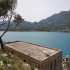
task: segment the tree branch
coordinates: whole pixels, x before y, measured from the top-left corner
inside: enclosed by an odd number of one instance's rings
[[[10,28],[9,29],[9,30],[12,29],[16,28],[19,24],[16,24],[14,27]]]
[[[0,37],[1,37],[8,31],[10,23],[10,21],[12,17],[12,14],[10,18],[8,21],[8,25],[6,29]]]

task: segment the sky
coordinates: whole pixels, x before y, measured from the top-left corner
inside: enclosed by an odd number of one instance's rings
[[[34,22],[38,22],[43,19],[45,19],[53,15],[53,14],[57,14],[61,12],[62,11],[69,11],[70,9],[70,0],[17,0],[18,2],[17,1],[18,6],[17,4],[16,12],[22,16],[22,19],[23,17],[25,21]]]

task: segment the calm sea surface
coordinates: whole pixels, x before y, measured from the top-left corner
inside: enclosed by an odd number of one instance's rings
[[[66,33],[56,32],[8,32],[3,36],[2,40],[3,38],[3,41],[11,41],[20,40],[29,42],[38,44],[51,47],[54,48],[61,49],[63,53],[62,57],[63,55],[63,59],[66,55],[69,55],[70,57],[70,33]],[[3,32],[0,32],[0,36],[2,33]]]

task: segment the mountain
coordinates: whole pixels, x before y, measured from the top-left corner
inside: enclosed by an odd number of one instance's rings
[[[5,21],[6,23],[4,25],[0,26],[0,30],[3,30],[7,28],[8,23],[9,22]],[[11,20],[10,27],[13,27],[14,25],[14,24]],[[4,22],[0,21],[0,25],[1,24]]]
[[[42,21],[37,22],[33,22],[33,23],[26,21],[22,22],[16,29],[16,30],[18,30],[22,31],[20,30],[25,31],[53,31],[51,30],[55,31],[64,30],[69,30],[70,32],[70,10],[68,11],[61,11],[61,12],[57,14],[53,14],[53,15],[45,19],[40,20]],[[5,24],[4,27],[0,27],[0,29],[3,28],[7,27],[6,26]],[[14,25],[14,24],[15,23],[11,22],[13,28]],[[14,30],[15,30],[15,29],[14,29]]]
[[[66,28],[64,27],[66,27],[70,28],[70,11],[63,11],[57,14],[55,14],[45,19],[40,21],[39,24],[43,24],[49,27],[60,27],[58,26]]]
[[[55,31],[61,30],[65,30],[69,29],[70,31],[70,10],[68,11],[61,11],[61,12],[57,14],[53,14],[53,15],[45,19],[40,20],[42,21],[32,23],[30,22],[25,21],[19,25],[19,27],[32,28],[33,30],[37,30],[40,31],[38,30],[43,31],[49,31],[47,30],[51,31],[54,30],[52,31],[56,30]]]

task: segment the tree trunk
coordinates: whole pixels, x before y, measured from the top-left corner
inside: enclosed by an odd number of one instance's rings
[[[1,49],[4,50],[4,47],[3,42],[1,36],[0,39]]]

